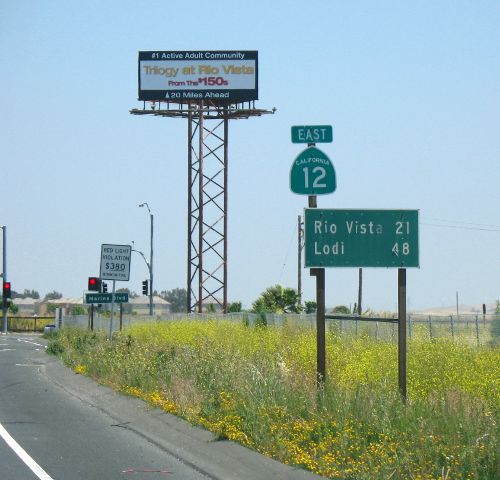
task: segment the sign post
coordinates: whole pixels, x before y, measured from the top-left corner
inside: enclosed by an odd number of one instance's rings
[[[324,267],[373,267],[398,268],[398,378],[399,390],[405,403],[407,395],[406,371],[407,367],[406,304],[406,267],[419,267],[419,235],[418,210],[352,210],[330,209],[306,209],[304,216],[305,244],[305,266],[312,267],[311,271]]]
[[[112,336],[113,320],[115,297],[116,281],[128,281],[130,276],[130,269],[131,253],[132,249],[130,245],[101,244],[100,279],[103,280],[113,280],[113,285],[111,301],[111,313],[110,322],[109,339],[111,340]]]
[[[400,393],[405,403],[407,398],[407,384],[406,380],[407,360],[407,347],[406,324],[406,268],[399,268],[398,271],[398,381]]]
[[[331,125],[321,126],[292,126],[291,131],[292,143],[308,143],[308,148],[298,155],[292,164],[290,171],[290,188],[293,193],[304,195],[308,195],[308,208],[317,208],[317,195],[333,193],[336,189],[336,177],[335,170],[331,161],[325,153],[315,147],[315,143],[331,143],[333,139],[333,131]],[[317,385],[321,390],[326,380],[326,346],[325,323],[325,269],[321,268],[310,268],[310,275],[316,277],[316,297],[317,363]],[[300,253],[299,255],[299,280],[300,276]],[[301,246],[299,240],[299,251]]]

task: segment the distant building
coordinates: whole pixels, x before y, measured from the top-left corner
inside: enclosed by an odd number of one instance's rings
[[[223,301],[219,299],[208,299],[202,302],[202,309],[203,313],[208,313],[212,312],[217,313],[221,313],[223,310]],[[229,302],[228,305],[229,307]]]
[[[149,315],[149,296],[139,296],[134,298],[129,298],[129,304],[131,308],[132,313],[135,313],[139,315]],[[153,296],[153,315],[159,316],[170,313],[170,303],[162,298],[158,296]]]
[[[45,300],[38,304],[38,315],[42,316],[51,314],[51,311],[49,309],[49,304],[54,306],[58,308],[62,308],[65,315],[70,315],[74,307],[78,305],[83,307],[87,307],[83,303],[83,297],[73,298],[64,298]]]
[[[18,307],[18,311],[17,316],[32,316],[37,313],[38,306],[41,301],[30,297],[25,298],[17,298],[13,299],[13,303]]]

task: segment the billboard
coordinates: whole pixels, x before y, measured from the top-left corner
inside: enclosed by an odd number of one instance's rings
[[[223,103],[239,103],[258,99],[258,51],[140,51],[139,55],[138,72],[139,90],[138,88],[139,100],[148,101],[169,101],[183,103],[193,101],[208,100]]]

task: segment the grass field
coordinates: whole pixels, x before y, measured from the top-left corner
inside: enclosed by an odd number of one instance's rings
[[[500,348],[478,347],[448,340],[411,339],[408,345],[408,404],[404,406],[397,392],[397,345],[365,337],[340,337],[332,330],[327,337],[327,384],[318,394],[315,382],[315,330],[290,324],[279,327],[252,327],[226,322],[179,321],[131,326],[108,341],[105,334],[67,328],[51,341],[48,351],[58,354],[78,373],[87,375],[128,394],[137,396],[156,406],[215,432],[219,438],[228,438],[288,464],[296,465],[330,478],[361,479],[499,479],[498,428],[500,417]]]

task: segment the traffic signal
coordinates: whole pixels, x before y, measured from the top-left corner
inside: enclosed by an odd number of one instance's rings
[[[89,291],[93,291],[100,292],[101,282],[100,278],[98,277],[89,277],[88,280],[88,289]]]
[[[144,280],[142,283],[142,291],[143,295],[148,295],[148,289],[149,291],[148,284],[148,280]]]
[[[11,282],[3,282],[3,297],[4,301],[11,298]]]
[[[102,293],[107,293],[108,289],[107,287],[107,283],[103,282],[102,283]]]

